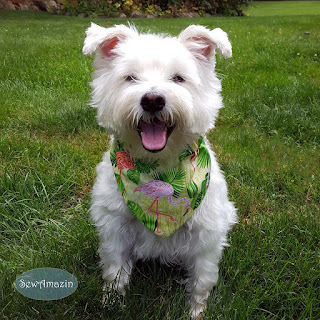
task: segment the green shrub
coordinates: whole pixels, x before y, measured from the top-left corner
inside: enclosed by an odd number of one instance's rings
[[[142,0],[144,1],[132,0],[65,0],[62,11],[64,12],[68,12],[74,15],[81,14],[89,15],[93,14],[114,17],[122,13],[123,13],[130,17],[133,11],[148,15],[178,17],[185,13],[195,13],[201,16],[208,14],[215,15],[219,14],[226,15],[243,15],[242,6],[247,6],[250,0],[169,0]]]
[[[115,17],[118,13],[117,7],[116,5],[116,1],[93,0],[65,0],[63,4],[62,11],[64,13],[68,12],[73,15],[82,14],[89,15],[93,14],[98,15],[104,15],[110,17]]]

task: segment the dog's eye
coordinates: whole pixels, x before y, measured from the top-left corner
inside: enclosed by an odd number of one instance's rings
[[[185,79],[179,75],[175,75],[172,79],[173,82],[180,83],[185,82]]]
[[[137,77],[136,77],[133,75],[129,75],[125,77],[125,81],[130,82],[134,82],[138,80]]]

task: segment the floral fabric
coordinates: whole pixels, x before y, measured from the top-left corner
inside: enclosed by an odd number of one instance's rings
[[[166,170],[161,165],[160,161],[148,162],[142,159],[133,159],[130,155],[130,146],[126,146],[119,141],[115,141],[111,147],[110,152],[110,159],[113,166],[115,177],[121,194],[128,207],[136,217],[149,229],[156,234],[165,237],[169,236],[182,226],[191,216],[196,208],[199,206],[205,195],[210,181],[210,173],[211,161],[209,152],[205,144],[202,135],[192,146],[188,145],[179,156],[176,167]]]

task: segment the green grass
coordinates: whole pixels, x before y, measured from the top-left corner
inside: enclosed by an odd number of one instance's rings
[[[265,16],[286,16],[309,15],[320,15],[320,1],[254,1],[250,6],[249,10],[246,10],[250,16],[258,17]]]
[[[89,26],[89,20],[35,13],[0,11],[1,26],[0,35],[0,298],[0,319],[188,319],[184,298],[184,287],[176,283],[181,275],[179,271],[162,266],[155,262],[137,263],[123,306],[118,295],[111,296],[105,309],[100,306],[102,284],[96,251],[98,242],[96,233],[89,220],[90,192],[95,176],[95,168],[107,146],[108,136],[96,125],[95,110],[87,107],[92,60],[81,55],[85,29]],[[218,58],[217,70],[223,79],[225,107],[222,111],[215,130],[208,134],[229,185],[230,196],[238,208],[240,222],[229,236],[230,247],[225,250],[221,264],[219,284],[210,297],[205,319],[320,319],[319,278],[319,201],[320,75],[319,71],[320,37],[319,16],[305,16],[267,17],[134,20],[139,29],[178,34],[180,30],[193,23],[222,28],[228,33],[233,45],[233,58],[227,60]],[[28,300],[14,290],[13,283],[22,272],[38,267],[53,267],[65,269],[75,275],[79,282],[78,290],[72,295],[62,300],[50,302]],[[125,21],[117,19],[94,19],[96,23],[107,26]]]

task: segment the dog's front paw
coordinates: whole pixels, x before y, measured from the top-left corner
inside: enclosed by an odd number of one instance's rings
[[[205,306],[205,304],[193,304],[193,302],[190,306],[190,319],[193,320],[202,320],[203,318],[203,313]]]
[[[127,263],[126,268],[122,266],[111,265],[107,267],[106,268],[107,264],[104,265],[103,270],[103,274],[102,276],[104,280],[104,284],[103,289],[106,293],[107,292],[111,290],[117,291],[120,295],[124,296],[125,294],[125,288],[129,281],[129,277],[131,272],[132,267],[132,263]]]
[[[188,300],[190,308],[190,318],[193,320],[202,320],[203,318],[203,312],[206,308],[207,302],[210,292],[212,288],[212,285],[208,286],[203,285],[203,282],[201,286],[199,281],[198,281],[191,292],[189,291],[188,298]],[[189,282],[189,287],[187,287],[187,291],[192,287]]]
[[[108,284],[104,284],[102,288],[103,294],[101,301],[101,302],[103,306],[106,305],[107,301],[111,299],[111,290]]]
[[[124,286],[120,287],[113,284],[115,283],[105,283],[102,288],[103,294],[101,301],[102,305],[104,306],[112,301],[113,302],[117,301],[122,305],[124,305],[124,302],[125,290]]]
[[[191,318],[193,320],[193,319],[198,320],[203,320],[204,318],[203,317],[203,313],[201,312],[196,318],[192,318],[192,315]]]

